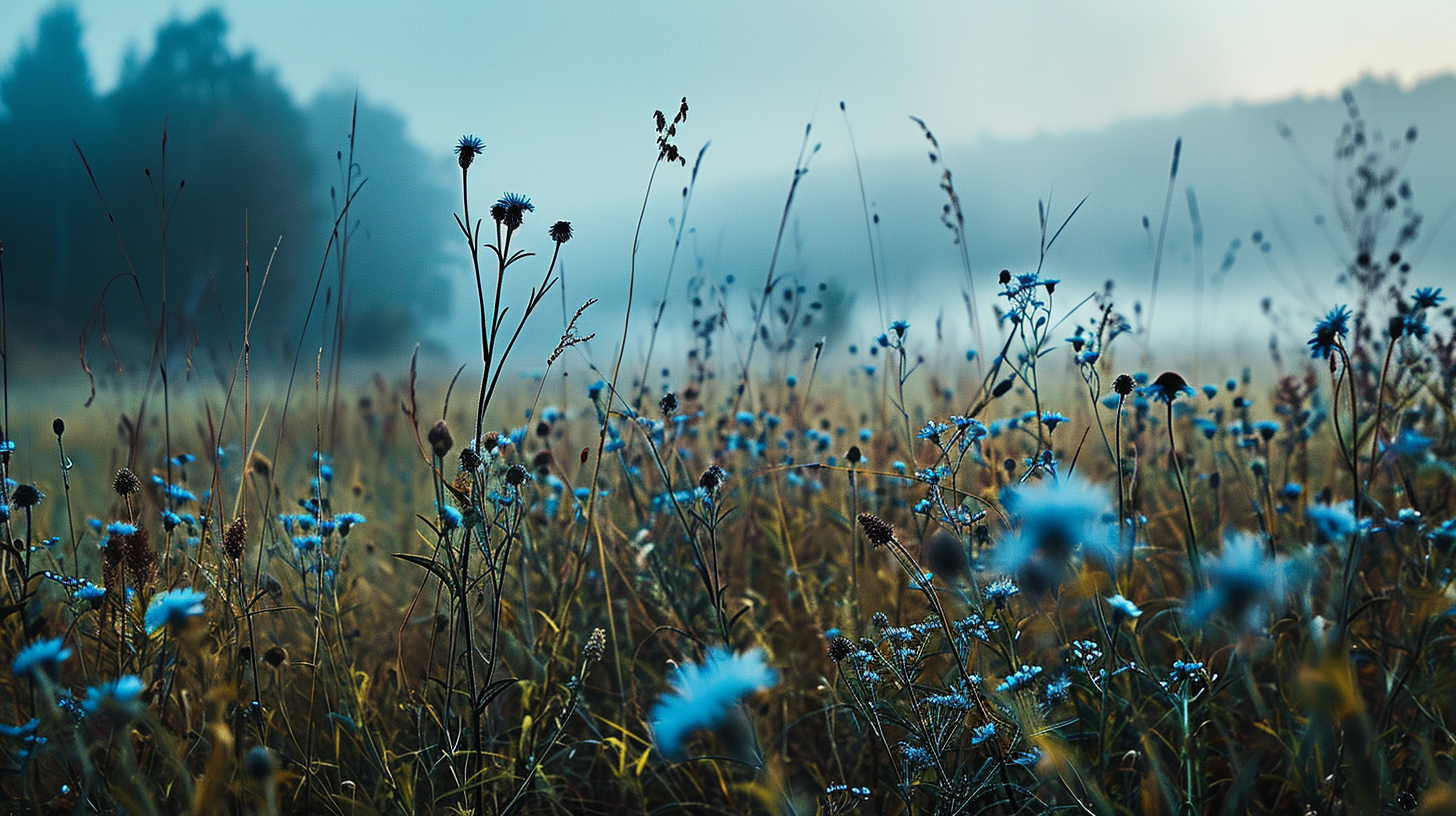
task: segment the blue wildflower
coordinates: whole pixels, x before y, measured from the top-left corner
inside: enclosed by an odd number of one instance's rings
[[[1245,628],[1255,628],[1266,609],[1282,602],[1288,591],[1288,564],[1282,559],[1267,558],[1265,542],[1257,535],[1235,531],[1226,536],[1220,553],[1216,556],[1204,556],[1204,571],[1209,585],[1191,599],[1187,607],[1189,617],[1196,623],[1203,624],[1215,615],[1220,615]]]
[[[174,629],[184,626],[194,617],[204,614],[203,601],[206,597],[206,593],[186,587],[169,590],[153,597],[145,613],[144,622],[147,634],[152,634],[164,626]]]
[[[1317,541],[1331,543],[1343,541],[1356,532],[1358,526],[1354,514],[1352,501],[1347,501],[1337,504],[1313,504],[1306,509],[1306,515],[1315,529]]]
[[[1445,301],[1441,288],[1421,287],[1416,290],[1413,297],[1415,309],[1419,309],[1434,308]]]
[[[1003,576],[986,587],[984,594],[986,600],[992,603],[999,609],[1003,609],[1006,605],[1010,598],[1020,594],[1020,590],[1010,578]]]
[[[31,675],[39,677],[42,672],[46,677],[54,678],[59,670],[59,665],[71,656],[71,650],[65,647],[62,638],[36,640],[20,650],[12,663],[12,671],[19,676]]]
[[[1312,337],[1308,342],[1313,358],[1327,358],[1334,352],[1337,342],[1348,335],[1348,323],[1351,313],[1347,306],[1341,305],[1328,312],[1325,317],[1318,322]]]
[[[1013,519],[1019,522],[1019,531],[1004,538],[996,549],[996,560],[1001,570],[1017,578],[1022,587],[1038,593],[1058,585],[1072,574],[1074,558],[1084,554],[1110,564],[1115,550],[1115,536],[1109,511],[1111,501],[1107,489],[1075,477],[1034,485],[1018,485],[1003,492],[1002,503]]]
[[[134,719],[144,709],[139,699],[145,687],[141,679],[133,675],[127,675],[120,678],[89,688],[86,697],[80,705],[87,715],[112,714],[124,720]]]
[[[1108,605],[1112,607],[1114,611],[1114,617],[1137,618],[1142,614],[1142,610],[1132,601],[1128,599],[1119,593],[1111,597],[1107,598]]]
[[[767,665],[762,650],[757,648],[736,654],[723,647],[712,647],[701,664],[683,663],[678,666],[670,683],[671,691],[661,696],[652,709],[650,721],[655,742],[664,756],[675,761],[685,758],[685,742],[692,733],[702,729],[714,729],[724,724],[732,707],[750,693],[772,687],[776,682],[775,671]]]
[[[113,522],[105,526],[105,532],[108,537],[115,536],[119,536],[124,537],[136,534],[139,530],[135,525],[123,522]]]
[[[1039,666],[1027,664],[1017,669],[997,686],[996,691],[1004,693],[1016,693],[1030,688],[1044,670]]]
[[[1048,432],[1053,432],[1058,425],[1069,420],[1068,418],[1059,412],[1050,411],[1043,413],[1041,418],[1043,425],[1047,428]]]

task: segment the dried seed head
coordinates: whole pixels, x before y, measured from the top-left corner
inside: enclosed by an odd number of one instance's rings
[[[587,659],[591,662],[596,662],[601,660],[605,654],[606,642],[606,635],[603,629],[599,628],[595,628],[592,632],[584,648],[584,653]]]
[[[125,536],[123,553],[127,570],[136,586],[146,586],[157,578],[157,557],[150,544],[147,528],[139,525],[135,532]]]
[[[567,242],[572,236],[572,228],[570,222],[562,220],[557,222],[549,229],[549,233],[551,240],[559,244]]]
[[[119,470],[114,478],[112,486],[113,490],[117,495],[124,497],[140,491],[141,483],[135,473],[130,468],[124,467]]]
[[[513,464],[507,470],[505,474],[505,480],[509,486],[518,486],[524,483],[529,475],[525,467],[519,464]]]
[[[830,658],[833,662],[838,663],[846,659],[853,654],[855,647],[852,641],[842,635],[836,637],[830,642],[828,652]]]
[[[1124,373],[1117,376],[1114,381],[1113,386],[1113,390],[1118,396],[1125,397],[1131,394],[1136,386],[1136,382],[1133,377]]]
[[[239,515],[225,530],[223,538],[223,549],[225,554],[235,561],[240,560],[244,553],[246,540],[247,525],[245,517]]]
[[[467,447],[461,451],[459,459],[461,471],[473,472],[481,466],[482,462],[480,455],[474,447]]]
[[[865,512],[859,514],[857,519],[869,541],[876,548],[887,545],[894,540],[893,527],[879,517],[871,513]]]
[[[427,434],[427,439],[435,456],[442,459],[446,456],[453,446],[453,439],[445,419],[438,420]]]

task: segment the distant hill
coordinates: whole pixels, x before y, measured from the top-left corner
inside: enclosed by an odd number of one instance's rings
[[[1334,209],[1336,138],[1349,116],[1339,96],[1199,108],[1177,116],[1129,121],[1091,132],[943,145],[943,163],[951,169],[965,214],[969,253],[982,309],[994,303],[998,270],[1032,271],[1039,249],[1038,201],[1050,200],[1050,228],[1054,230],[1085,195],[1086,201],[1047,256],[1046,273],[1065,281],[1057,296],[1067,306],[1114,279],[1119,306],[1130,314],[1133,300],[1148,300],[1153,252],[1165,200],[1174,141],[1182,137],[1181,163],[1169,220],[1153,336],[1171,341],[1189,333],[1199,254],[1206,281],[1205,322],[1219,337],[1240,337],[1261,350],[1270,332],[1259,302],[1267,296],[1304,333],[1306,319],[1351,296],[1332,282],[1354,253],[1351,239],[1340,231]],[[947,326],[966,326],[959,254],[939,216],[946,197],[938,188],[940,168],[929,163],[918,128],[907,119],[905,154],[863,163],[865,189],[877,216],[887,319],[904,318],[927,325],[942,313]],[[1367,125],[1387,139],[1401,139],[1412,124],[1419,132],[1402,169],[1412,185],[1411,206],[1425,214],[1420,235],[1407,255],[1417,283],[1441,285],[1456,265],[1456,228],[1448,222],[1456,199],[1456,76],[1442,74],[1406,90],[1391,82],[1366,77],[1349,88]],[[812,285],[825,280],[855,295],[855,325],[843,334],[862,341],[878,324],[861,199],[853,165],[815,162],[799,187],[778,268]],[[674,276],[673,302],[696,267],[714,281],[732,273],[739,296],[761,290],[792,167],[772,179],[727,180],[713,168],[710,149],[689,216],[690,235]],[[602,296],[596,319],[609,326],[622,302],[624,258],[573,256],[570,297]],[[643,314],[660,299],[671,230],[649,223],[639,264],[638,307]],[[1202,221],[1202,251],[1194,244],[1187,190],[1192,189]],[[822,127],[824,140],[844,138],[833,121]],[[619,212],[598,214],[607,224],[631,223]],[[669,308],[666,330],[684,311]]]

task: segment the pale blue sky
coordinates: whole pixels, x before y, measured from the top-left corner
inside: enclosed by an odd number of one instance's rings
[[[482,136],[500,186],[549,197],[582,186],[639,188],[654,154],[648,115],[687,94],[693,111],[683,148],[712,139],[715,165],[737,176],[779,174],[791,169],[806,120],[841,129],[836,103],[849,102],[862,157],[898,153],[921,146],[908,114],[924,117],[945,143],[965,143],[984,135],[1013,136],[1094,128],[1123,118],[1174,113],[1202,104],[1268,100],[1295,94],[1329,94],[1364,72],[1411,81],[1456,67],[1456,4],[1447,0],[1246,2],[920,2],[901,6],[858,0],[819,1],[514,3],[250,0],[224,4],[234,48],[252,48],[304,101],[320,88],[357,83],[371,99],[402,110],[416,139],[442,154],[465,131]],[[94,76],[103,90],[113,83],[124,52],[149,49],[156,26],[174,14],[190,17],[214,4],[195,0],[78,0]],[[7,61],[52,0],[2,0],[0,58]]]

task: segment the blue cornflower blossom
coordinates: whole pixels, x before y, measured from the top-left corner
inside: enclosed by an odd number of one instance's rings
[[[444,505],[439,508],[442,522],[444,529],[451,530],[460,527],[463,521],[463,516],[460,510],[450,505]]]
[[[929,440],[938,442],[942,434],[949,429],[949,425],[932,420],[928,420],[925,425],[916,435],[916,439]]]
[[[755,648],[737,655],[722,646],[709,649],[702,665],[684,663],[678,666],[670,683],[671,691],[663,695],[653,707],[650,718],[654,740],[664,756],[675,761],[685,758],[685,742],[692,733],[702,729],[713,729],[725,724],[732,707],[748,694],[776,685],[776,673],[766,663],[762,649]]]
[[[986,587],[984,591],[984,597],[999,609],[1003,609],[1010,598],[1020,594],[1020,590],[1010,578],[1003,576]]]
[[[71,650],[65,647],[62,639],[55,638],[35,641],[21,649],[13,661],[12,670],[18,676],[32,675],[37,677],[42,673],[48,677],[55,677],[59,669],[59,665],[71,656]]]
[[[135,525],[123,522],[113,522],[105,526],[105,532],[108,537],[113,536],[128,536],[136,534],[138,529]]]
[[[1422,287],[1416,290],[1413,296],[1414,306],[1417,309],[1435,308],[1446,299],[1442,293],[1442,288]]]
[[[105,589],[88,581],[73,592],[73,597],[79,600],[96,605],[105,597],[106,593]]]
[[[1153,400],[1170,404],[1180,395],[1192,395],[1194,392],[1183,377],[1175,372],[1166,371],[1150,384],[1143,387],[1142,392]]]
[[[1201,625],[1218,613],[1236,624],[1252,629],[1257,626],[1266,609],[1283,601],[1289,589],[1289,565],[1284,558],[1267,558],[1265,544],[1260,536],[1243,532],[1231,532],[1225,538],[1222,550],[1217,556],[1205,556],[1204,571],[1209,585],[1191,599],[1187,607],[1189,618]]]
[[[1347,306],[1341,305],[1328,312],[1325,317],[1318,322],[1312,337],[1308,342],[1313,358],[1328,358],[1334,351],[1338,341],[1348,335],[1348,323],[1351,313]]]
[[[1115,617],[1119,616],[1129,618],[1137,618],[1142,614],[1142,610],[1132,601],[1128,599],[1119,593],[1111,597],[1107,598],[1108,605],[1112,607],[1115,613]]]
[[[140,714],[143,708],[139,698],[145,687],[140,678],[133,675],[127,675],[88,689],[86,698],[80,704],[87,715],[114,714],[125,720],[133,719]]]
[[[1317,539],[1321,542],[1341,542],[1357,531],[1358,525],[1353,509],[1353,501],[1347,501],[1337,504],[1311,504],[1306,510],[1306,515],[1315,529]]]
[[[890,328],[898,337],[903,337],[909,325],[907,321],[901,320],[895,320],[890,324]]]
[[[1069,420],[1066,416],[1058,412],[1052,411],[1042,413],[1041,420],[1049,432],[1053,432],[1058,425]]]
[[[1070,577],[1077,555],[1089,556],[1110,564],[1115,551],[1115,532],[1111,523],[1116,514],[1109,512],[1111,500],[1106,488],[1084,481],[1077,476],[1033,485],[1021,484],[1003,492],[1002,503],[1012,518],[1019,523],[1019,531],[1004,538],[996,549],[996,563],[1002,571],[1015,577],[1023,588],[1035,593],[1046,591]]]
[[[153,597],[146,611],[144,621],[147,634],[152,634],[164,626],[172,629],[179,628],[187,624],[191,618],[204,613],[203,601],[207,594],[185,586],[161,593]]]

